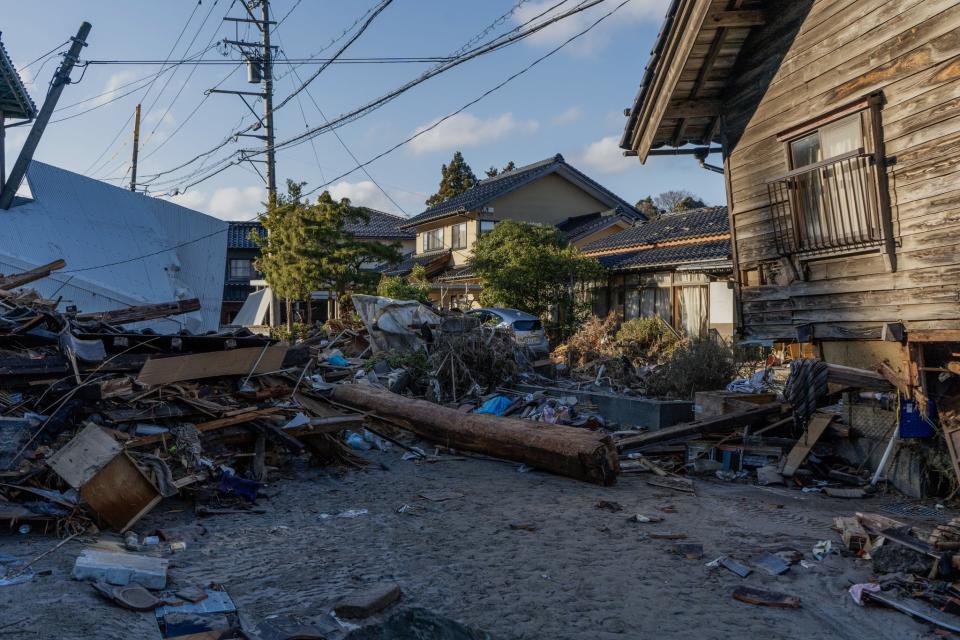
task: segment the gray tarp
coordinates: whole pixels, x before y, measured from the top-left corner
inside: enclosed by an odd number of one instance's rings
[[[441,321],[440,317],[426,306],[416,301],[402,301],[378,296],[360,295],[352,295],[351,300],[359,316],[367,329],[371,346],[374,353],[385,350],[416,351],[425,348],[419,329],[424,323],[436,327]]]

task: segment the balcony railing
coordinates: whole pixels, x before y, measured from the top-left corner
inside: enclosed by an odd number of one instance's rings
[[[876,168],[872,156],[860,149],[825,161],[799,168],[767,183],[771,203],[777,248],[781,255],[836,251],[840,249],[854,249],[882,244],[883,238],[881,212],[878,202]]]

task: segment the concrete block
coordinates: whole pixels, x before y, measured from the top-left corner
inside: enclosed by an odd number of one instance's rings
[[[121,586],[136,582],[149,589],[165,589],[169,561],[164,559],[120,552],[110,552],[85,549],[76,560],[72,576],[78,580],[101,580],[113,585]]]

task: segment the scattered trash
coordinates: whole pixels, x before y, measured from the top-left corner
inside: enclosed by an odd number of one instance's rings
[[[821,561],[823,560],[832,553],[832,543],[828,540],[823,540],[815,544],[812,550],[813,555],[816,560]]]
[[[351,509],[335,514],[321,513],[318,517],[319,520],[339,519],[349,519],[368,514],[369,512],[365,507],[360,509]]]
[[[848,591],[855,603],[862,606],[864,604],[863,599],[864,591],[877,593],[881,591],[881,585],[876,583],[859,583],[851,586]]]
[[[663,518],[658,516],[648,516],[640,514],[636,514],[627,518],[627,522],[648,523],[658,523],[663,521]]]
[[[770,553],[766,553],[761,556],[752,560],[752,564],[763,569],[771,575],[780,575],[789,570],[790,566],[783,558],[776,554]]]
[[[334,607],[334,612],[339,617],[351,619],[365,618],[380,612],[396,602],[401,598],[401,587],[395,583],[385,583],[368,587],[345,596]]]
[[[622,511],[623,507],[619,503],[605,500],[601,499],[596,502],[595,508],[612,512],[617,512]]]

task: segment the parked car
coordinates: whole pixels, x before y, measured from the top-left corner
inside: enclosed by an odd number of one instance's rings
[[[549,343],[540,319],[533,315],[516,309],[502,308],[482,308],[468,311],[466,315],[479,318],[481,323],[497,327],[510,329],[517,344],[527,347],[530,351],[540,355],[545,355],[549,353]]]

